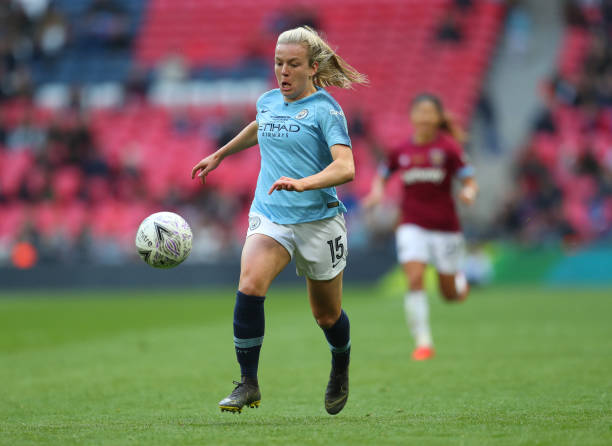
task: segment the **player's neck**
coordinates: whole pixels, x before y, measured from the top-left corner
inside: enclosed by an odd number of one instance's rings
[[[437,135],[437,131],[432,133],[415,133],[413,136],[413,142],[418,145],[424,145],[428,144],[432,142],[436,139]]]
[[[312,84],[307,87],[299,96],[290,100],[286,98],[285,97],[285,102],[289,103],[296,102],[305,98],[317,92],[318,91],[314,84]]]

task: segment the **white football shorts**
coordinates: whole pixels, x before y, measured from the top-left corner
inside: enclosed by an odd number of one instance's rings
[[[345,221],[343,215],[339,214],[331,218],[311,222],[292,224],[277,224],[260,214],[252,212],[249,216],[249,226],[246,237],[256,234],[264,234],[274,239],[287,249],[291,257],[296,263],[296,274],[315,280],[328,280],[334,278],[345,268],[348,251],[347,246],[347,234]]]
[[[449,232],[428,230],[413,224],[401,224],[396,231],[396,242],[398,261],[403,264],[412,261],[420,262],[433,265],[439,273],[448,274],[454,274],[461,271],[461,266],[464,256],[465,248],[465,244],[463,236],[460,232]]]

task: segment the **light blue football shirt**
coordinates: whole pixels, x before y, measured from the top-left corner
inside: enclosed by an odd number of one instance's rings
[[[257,101],[258,140],[261,156],[261,167],[251,211],[258,213],[279,224],[292,224],[327,219],[347,210],[338,198],[335,187],[300,192],[288,191],[275,191],[269,196],[268,191],[274,182],[283,176],[300,179],[320,172],[333,161],[330,149],[335,143],[351,147],[345,117],[340,106],[324,88],[317,88],[317,92],[300,100],[286,103],[279,89],[274,89],[263,94]]]

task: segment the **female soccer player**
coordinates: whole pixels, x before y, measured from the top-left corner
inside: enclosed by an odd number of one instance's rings
[[[383,196],[385,183],[392,173],[399,171],[403,184],[401,203],[401,223],[396,231],[397,254],[410,288],[405,297],[406,318],[416,342],[416,348],[412,355],[415,360],[425,360],[434,356],[433,343],[429,322],[429,306],[423,286],[423,276],[428,263],[437,269],[440,288],[445,300],[458,302],[466,299],[469,288],[465,277],[459,270],[463,253],[464,243],[452,195],[452,179],[457,178],[461,181],[460,200],[471,206],[479,189],[474,178],[474,169],[466,163],[460,143],[463,133],[448,117],[439,98],[430,94],[421,94],[412,101],[410,117],[414,131],[410,139],[392,152],[374,180],[370,194],[364,200],[364,206],[368,208],[380,202]]]
[[[227,144],[195,165],[192,171],[192,179],[197,175],[204,184],[206,176],[226,157],[260,143],[261,167],[249,216],[249,225],[242,253],[240,278],[234,312],[234,340],[236,355],[241,371],[241,380],[229,396],[219,402],[222,411],[241,412],[243,406],[258,407],[261,399],[257,376],[259,356],[264,336],[264,298],[273,279],[295,258],[297,274],[306,276],[307,290],[313,315],[326,336],[332,355],[332,367],[325,395],[325,407],[328,413],[337,414],[344,406],[348,397],[348,372],[350,349],[349,319],[341,307],[343,270],[346,264],[347,248],[346,230],[343,214],[347,210],[337,197],[335,186],[351,181],[354,176],[354,164],[346,121],[342,109],[324,88],[331,85],[349,89],[353,83],[365,83],[367,78],[341,59],[311,27],[300,27],[280,33],[275,51],[275,73],[279,88],[266,92],[257,100],[257,118]]]

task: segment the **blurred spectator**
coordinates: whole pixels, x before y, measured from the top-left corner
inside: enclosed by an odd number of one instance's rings
[[[463,40],[463,34],[458,22],[457,15],[454,9],[450,9],[447,13],[438,27],[436,31],[436,39],[441,42],[458,43]]]
[[[34,90],[34,87],[31,72],[27,65],[23,64],[24,65],[18,65],[14,71],[11,74],[9,78],[11,83],[10,88],[11,96],[23,98],[32,98]]]
[[[585,175],[592,176],[599,180],[599,178],[601,171],[599,164],[596,158],[593,154],[591,150],[587,150],[581,154],[576,164],[576,172],[580,175]]]
[[[454,0],[455,7],[459,10],[464,13],[469,11],[473,6],[473,0]]]
[[[545,88],[546,101],[556,105],[556,104],[575,105],[578,103],[578,94],[576,86],[571,82],[566,79],[560,74],[555,74],[550,80]]]
[[[0,150],[3,149],[6,144],[7,144],[8,132],[4,114],[0,108]]]
[[[191,133],[197,129],[197,123],[192,120],[189,114],[185,109],[181,108],[177,108],[172,110],[171,117],[171,125],[174,132],[179,135],[185,135]]]
[[[612,49],[610,45],[610,38],[607,33],[597,30],[591,34],[590,46],[584,61],[584,72],[587,76],[592,78],[603,74],[611,67],[612,61]]]
[[[4,38],[0,40],[0,67],[4,73],[9,73],[13,71],[17,65],[17,61],[13,53],[9,38]]]
[[[476,114],[481,117],[484,127],[484,139],[486,146],[490,153],[497,154],[501,152],[500,140],[497,125],[497,119],[495,107],[488,93],[483,89],[480,94],[476,107]]]
[[[0,3],[0,33],[3,35],[1,40],[5,40],[8,48],[15,60],[19,62],[24,62],[30,60],[34,51],[33,37],[35,24],[28,16],[25,12],[21,4],[16,2],[4,1]]]
[[[165,57],[158,62],[155,68],[154,79],[159,82],[181,82],[187,79],[189,75],[189,70],[185,59],[182,53],[178,49],[168,53]]]
[[[68,23],[66,19],[57,8],[51,5],[40,19],[37,27],[36,40],[37,45],[44,59],[53,59],[57,57],[66,46],[68,42],[68,36],[69,32]]]
[[[24,97],[31,97],[33,89],[31,73],[27,64],[33,59],[35,52],[35,45],[34,38],[35,24],[25,12],[21,3],[5,1],[0,3],[0,101],[19,96]]]
[[[75,84],[70,85],[69,90],[69,94],[67,106],[68,109],[75,112],[81,112],[85,106],[83,99],[83,91],[81,85],[75,83]]]
[[[608,30],[612,27],[612,0],[601,0],[601,5],[603,24]]]
[[[131,42],[130,25],[129,18],[126,10],[122,4],[113,0],[93,0],[91,4],[84,14],[81,32],[87,47],[115,49],[120,49],[127,48]]]
[[[609,108],[612,107],[612,67],[609,67],[604,75],[598,80],[597,91],[596,93],[597,97],[597,101],[600,106]]]
[[[65,137],[67,150],[67,155],[66,164],[74,164],[84,168],[86,165],[93,157],[95,150],[93,143],[93,139],[87,119],[83,114],[79,114],[71,124],[73,125],[68,130]]]
[[[228,143],[234,137],[245,127],[248,122],[245,116],[238,114],[234,114],[223,122],[218,136],[216,141],[217,147],[221,147]]]
[[[125,85],[126,97],[128,101],[135,101],[140,102],[145,100],[149,87],[149,76],[146,68],[135,63],[130,69]]]
[[[596,89],[595,78],[591,77],[586,72],[582,72],[579,77],[576,83],[576,96],[574,105],[579,106],[590,105],[596,103],[596,96],[597,92]]]
[[[588,22],[586,16],[583,11],[579,3],[575,0],[565,0],[564,8],[565,22],[570,26],[578,27],[582,27],[586,28],[588,26]]]
[[[23,97],[31,97],[33,89],[31,74],[28,66],[18,60],[12,48],[9,41],[0,39],[0,101],[20,96]]]
[[[507,15],[505,32],[508,46],[511,53],[517,56],[524,56],[528,53],[531,36],[531,15],[521,0],[515,0],[510,3],[510,8]]]
[[[22,120],[14,129],[9,132],[7,139],[7,147],[11,150],[31,150],[35,152],[39,152],[43,149],[46,138],[46,134],[45,130],[36,125],[33,119],[32,110],[26,112]]]
[[[21,7],[30,19],[35,20],[39,19],[43,15],[47,9],[49,5],[49,0],[17,0],[13,3],[19,3]]]
[[[348,123],[349,133],[352,138],[365,138],[369,133],[368,125],[365,118],[363,110],[358,108],[351,111],[348,117]]]
[[[557,132],[557,129],[551,109],[547,107],[543,107],[536,115],[536,117],[534,120],[533,131],[536,132],[553,134]]]
[[[320,22],[316,11],[304,4],[296,4],[287,9],[284,9],[274,13],[270,18],[267,28],[272,35],[277,35],[286,30],[301,26],[309,26],[319,31],[320,26]]]

